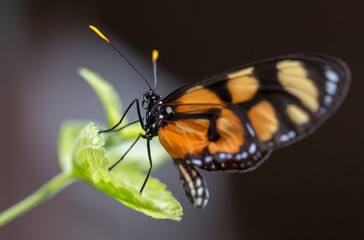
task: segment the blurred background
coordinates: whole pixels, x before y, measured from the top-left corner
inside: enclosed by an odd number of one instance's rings
[[[209,185],[210,201],[205,210],[195,209],[185,197],[178,175],[171,160],[152,175],[161,179],[181,202],[184,208],[183,221],[155,220],[126,207],[82,182],[71,185],[52,199],[0,229],[0,239],[53,239],[253,239],[362,239],[364,217],[363,162],[363,107],[364,5],[363,1],[196,1],[100,1],[94,0],[52,1],[36,0],[28,1],[0,0],[0,127],[0,212],[33,192],[59,172],[56,152],[59,126],[65,119],[84,119],[102,122],[104,118],[101,104],[89,86],[77,74],[78,67],[87,67],[99,73],[115,85],[125,105],[135,98],[140,98],[147,89],[145,84],[107,44],[88,28],[89,23],[100,28],[143,74],[152,81],[151,50],[160,50],[158,88],[163,97],[176,88],[205,76],[257,60],[290,53],[319,52],[334,55],[346,61],[352,70],[353,81],[347,98],[336,114],[311,136],[287,148],[277,151],[256,171],[245,174],[203,173]]]

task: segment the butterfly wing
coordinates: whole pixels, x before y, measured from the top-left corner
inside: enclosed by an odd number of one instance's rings
[[[182,161],[175,161],[175,165],[180,174],[180,178],[183,184],[184,189],[187,196],[190,201],[193,205],[197,207],[204,208],[208,202],[209,193],[208,190],[206,182],[204,180],[198,171],[191,165],[189,165]]]
[[[173,92],[164,99],[164,109],[166,113],[164,124],[159,130],[159,139],[169,154],[178,162],[183,162],[189,166],[194,165],[207,170],[235,170],[246,171],[254,169],[262,163],[269,155],[272,150],[292,143],[306,136],[313,131],[338,108],[345,96],[349,86],[351,76],[348,68],[345,63],[336,58],[323,55],[303,54],[305,55],[291,55],[258,62],[188,85]]]

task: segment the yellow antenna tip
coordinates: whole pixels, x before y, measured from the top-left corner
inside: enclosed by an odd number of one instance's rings
[[[97,28],[91,25],[88,26],[102,38],[109,43],[111,42],[97,29]]]
[[[152,60],[155,61],[158,59],[159,53],[157,50],[153,50],[152,55]]]

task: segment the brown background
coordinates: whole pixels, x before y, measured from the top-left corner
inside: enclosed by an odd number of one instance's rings
[[[77,74],[78,67],[86,66],[100,73],[116,86],[125,105],[146,90],[145,85],[136,75],[107,45],[88,29],[89,24],[96,25],[110,37],[148,79],[152,79],[150,55],[152,49],[157,48],[160,52],[160,71],[158,88],[164,96],[173,89],[204,76],[259,59],[290,53],[309,52],[321,52],[337,56],[345,60],[352,70],[353,82],[347,98],[337,113],[312,136],[285,149],[275,152],[270,159],[256,171],[246,174],[204,173],[209,185],[212,200],[204,211],[193,208],[185,197],[175,169],[170,162],[153,174],[165,182],[184,207],[184,217],[181,223],[164,220],[155,220],[131,210],[83,183],[74,184],[49,201],[0,229],[0,239],[228,239],[362,239],[364,212],[363,188],[364,160],[362,149],[363,137],[364,16],[364,5],[362,1],[201,1],[99,1],[92,0],[56,1],[17,1],[3,0],[0,4],[0,127],[0,211],[25,197],[59,172],[56,155],[56,144],[59,125],[66,119],[79,118],[103,121],[103,114],[101,106],[91,89]]]

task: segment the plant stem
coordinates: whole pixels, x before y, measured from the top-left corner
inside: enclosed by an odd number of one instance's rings
[[[77,180],[72,173],[60,173],[36,191],[27,197],[1,213],[0,214],[0,227],[6,224],[17,217],[25,213],[44,201],[48,199],[73,182]]]

